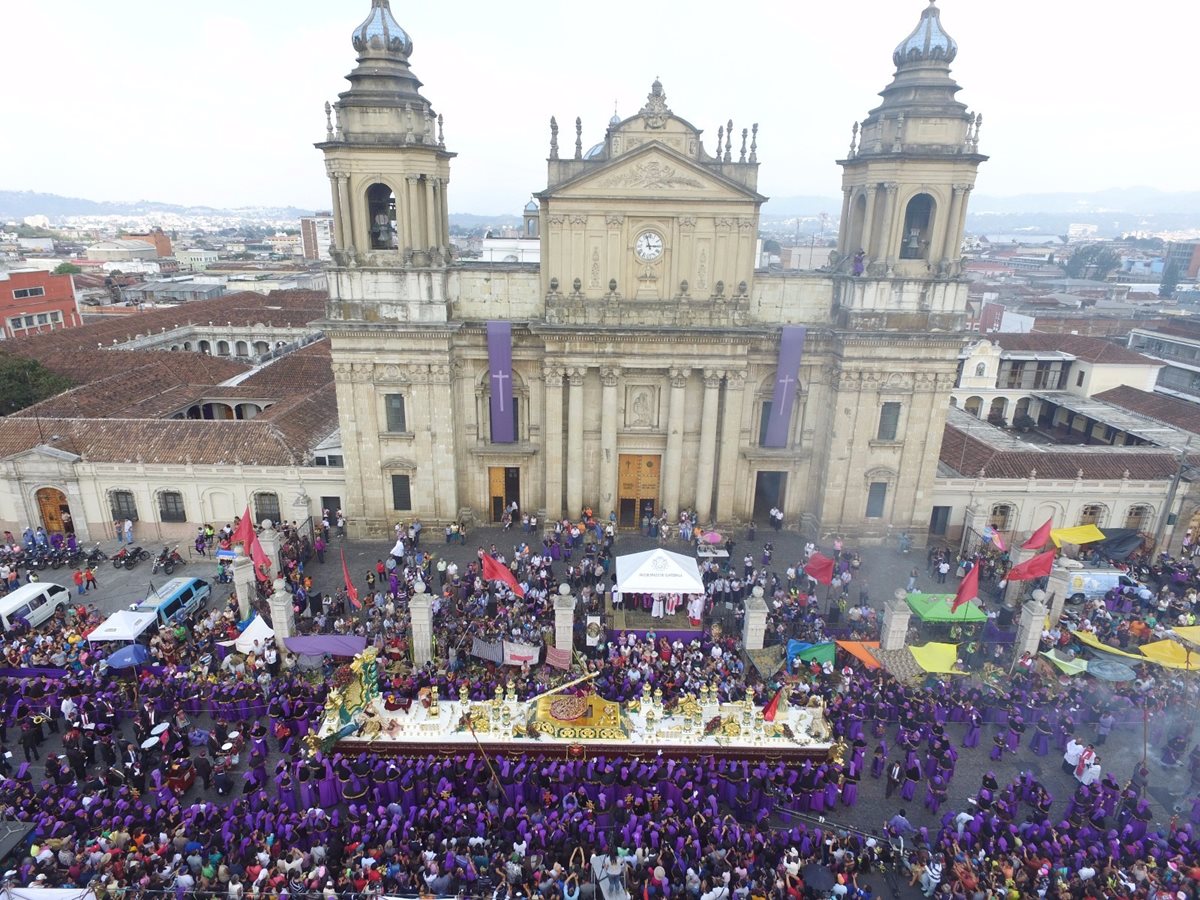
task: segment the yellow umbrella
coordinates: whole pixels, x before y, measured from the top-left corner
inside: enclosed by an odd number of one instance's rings
[[[924,671],[943,674],[965,674],[955,668],[955,664],[957,660],[957,644],[932,642],[922,646],[910,646],[909,649],[914,658]]]
[[[1200,651],[1192,651],[1173,640],[1165,639],[1141,645],[1140,649],[1148,658],[1168,668],[1195,671],[1200,670]]]
[[[1055,545],[1059,547],[1064,543],[1079,545],[1104,540],[1105,536],[1101,530],[1093,524],[1050,530],[1050,536]]]

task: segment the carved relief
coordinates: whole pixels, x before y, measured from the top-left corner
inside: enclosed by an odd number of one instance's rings
[[[699,290],[703,291],[707,290],[708,284],[707,278],[708,276],[708,258],[707,247],[701,249],[698,262],[697,275],[697,286]]]
[[[600,253],[598,247],[593,247],[591,256],[590,277],[590,287],[594,289],[600,287],[601,272],[600,265]]]
[[[588,220],[588,215],[573,215],[569,217],[570,224],[574,226],[583,226],[587,224]]]
[[[658,409],[657,391],[653,386],[637,385],[627,388],[625,411],[625,425],[629,428],[652,428],[656,426]]]
[[[698,219],[694,216],[683,216],[678,219],[679,227],[682,229],[694,229]]]
[[[728,217],[718,217],[715,222],[717,229],[726,231],[731,230],[735,225],[737,221],[736,219]]]
[[[606,215],[606,224],[609,226],[619,226],[623,224],[625,218],[623,214],[613,214],[611,213]]]
[[[551,215],[546,219],[550,225],[559,226],[563,225],[565,221],[565,216],[561,215]]]
[[[613,175],[601,182],[601,187],[632,188],[640,188],[652,190],[665,190],[681,188],[704,188],[704,184],[698,180],[687,175],[678,174],[675,168],[655,159],[632,166],[629,170]]]
[[[600,369],[600,376],[602,387],[615,387],[618,383],[620,371],[619,368],[606,366]]]

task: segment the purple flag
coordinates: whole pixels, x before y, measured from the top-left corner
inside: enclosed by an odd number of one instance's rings
[[[794,401],[799,388],[798,375],[807,329],[802,326],[785,326],[782,331],[780,350],[770,415],[767,426],[765,447],[782,448],[788,445],[789,429]]]
[[[491,321],[487,323],[487,339],[489,360],[491,437],[491,443],[515,443],[512,383],[512,347],[511,324],[507,322]]]

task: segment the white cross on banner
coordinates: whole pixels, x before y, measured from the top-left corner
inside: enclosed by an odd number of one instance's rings
[[[504,664],[509,665],[520,666],[527,663],[532,665],[537,663],[540,655],[540,649],[534,646],[505,640],[503,644],[504,655],[503,660]]]

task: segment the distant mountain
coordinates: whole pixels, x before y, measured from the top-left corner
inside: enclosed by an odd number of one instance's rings
[[[490,216],[466,213],[449,213],[449,225],[469,230],[483,226],[518,226],[522,224],[522,217],[509,214],[503,214]]]
[[[297,219],[302,216],[313,215],[313,211],[292,207],[263,207],[224,209],[202,206],[190,206],[143,200],[135,201],[98,201],[30,191],[0,191],[0,219],[21,219],[27,216],[44,215],[53,220],[74,216],[137,216],[157,214],[169,214],[185,216],[230,217],[265,219]]]

